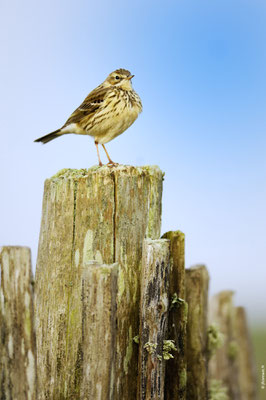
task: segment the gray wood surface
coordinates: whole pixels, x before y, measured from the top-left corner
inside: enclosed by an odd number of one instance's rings
[[[169,313],[168,334],[168,338],[173,340],[176,344],[177,350],[174,354],[174,358],[169,359],[166,364],[165,391],[165,398],[168,400],[184,400],[186,397],[186,331],[187,317],[187,304],[185,300],[185,235],[180,231],[171,231],[164,234],[163,238],[170,240],[170,258],[171,264],[169,284],[169,298],[170,302]]]
[[[81,377],[75,374],[76,363],[84,363],[81,350],[82,336],[82,307],[80,299],[83,266],[90,260],[94,260],[101,264],[119,263],[117,288],[117,328],[118,334],[115,345],[116,355],[116,363],[113,394],[114,399],[135,399],[137,391],[137,370],[138,352],[132,338],[139,333],[140,267],[142,253],[143,237],[160,238],[162,181],[164,176],[158,167],[143,167],[119,166],[115,168],[103,167],[92,167],[88,170],[63,170],[45,182],[42,218],[36,274],[36,316],[39,392],[39,399],[59,398],[76,399],[81,393]]]
[[[12,400],[34,400],[38,398],[36,394],[36,353],[34,329],[33,308],[33,282],[31,266],[31,258],[30,249],[25,247],[19,247],[8,246],[0,248],[0,262],[1,276],[0,299],[0,335],[1,339],[0,352],[0,362],[1,380],[0,395],[1,399]]]
[[[188,304],[187,340],[187,391],[186,395],[188,400],[203,400],[208,398],[207,375],[208,360],[207,355],[207,335],[208,301],[208,290],[209,276],[206,267],[202,265],[200,265],[186,269],[186,300]]]
[[[139,389],[138,398],[141,400],[164,400],[164,394],[165,364],[164,353],[164,340],[168,339],[167,335],[168,331],[169,289],[170,263],[170,241],[166,239],[153,240],[145,239],[143,247],[141,287],[140,320],[139,366]]]
[[[242,400],[257,400],[256,381],[256,374],[254,364],[253,353],[246,320],[245,312],[242,307],[235,307],[233,301],[233,291],[222,291],[210,299],[209,316],[210,323],[215,323],[223,336],[223,345],[218,349],[210,360],[209,365],[209,381],[215,380],[221,382],[221,386],[226,389],[229,399]]]

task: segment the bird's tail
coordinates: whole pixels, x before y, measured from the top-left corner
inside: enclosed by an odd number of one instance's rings
[[[35,140],[34,142],[42,142],[43,144],[47,143],[52,140],[57,138],[58,137],[62,135],[61,130],[62,129],[59,129],[46,135]]]

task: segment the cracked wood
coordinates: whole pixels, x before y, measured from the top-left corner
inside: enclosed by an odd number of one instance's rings
[[[145,239],[143,245],[141,292],[140,317],[140,333],[139,356],[139,381],[138,400],[164,400],[165,361],[163,355],[163,341],[170,338],[166,337],[168,330],[168,319],[169,297],[168,299],[170,264],[169,260],[170,252],[170,241],[166,239],[153,240]]]
[[[80,398],[82,384],[80,374],[73,372],[84,363],[82,340],[83,307],[81,299],[82,287],[82,272],[89,260],[94,260],[101,264],[119,263],[117,287],[117,326],[118,334],[116,340],[116,371],[111,392],[114,399],[120,399],[122,395],[130,400],[136,398],[137,386],[135,379],[137,372],[137,351],[133,346],[133,337],[138,334],[138,309],[140,293],[139,282],[142,243],[145,236],[156,238],[160,238],[162,181],[163,175],[158,167],[141,167],[119,166],[113,169],[94,167],[88,170],[63,170],[45,182],[42,220],[36,274],[36,313],[38,368],[40,386],[39,399],[58,398],[73,399]]]

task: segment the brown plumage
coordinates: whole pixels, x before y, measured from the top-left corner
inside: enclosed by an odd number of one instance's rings
[[[124,69],[118,69],[108,75],[105,81],[90,93],[83,102],[71,115],[64,125],[59,129],[47,135],[35,140],[35,142],[39,142],[46,143],[64,134],[71,133],[94,136],[99,161],[99,165],[102,165],[99,154],[98,143],[102,145],[105,151],[111,165],[115,164],[110,158],[104,145],[106,143],[122,133],[135,121],[142,109],[141,101],[139,97],[132,87],[131,80],[133,77],[129,71]]]

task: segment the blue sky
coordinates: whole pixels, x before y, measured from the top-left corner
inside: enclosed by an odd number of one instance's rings
[[[0,215],[1,221],[0,244],[29,245],[36,260],[44,179],[63,168],[86,168],[98,163],[93,141],[86,137],[68,135],[44,146],[33,143],[34,139],[59,128],[90,91],[100,83],[113,70],[120,67],[128,69],[135,75],[133,83],[143,102],[143,113],[128,131],[107,145],[112,159],[121,163],[136,165],[157,164],[165,171],[162,231],[181,229],[186,235],[186,265],[205,262],[211,275],[211,293],[224,289],[236,289],[236,303],[247,306],[250,318],[254,321],[262,320],[266,297],[265,292],[266,273],[265,262],[266,190],[265,186],[266,108],[266,2],[253,0],[218,1],[145,1],[125,2],[49,1],[43,2],[2,0],[0,7],[1,72],[1,182]]]

